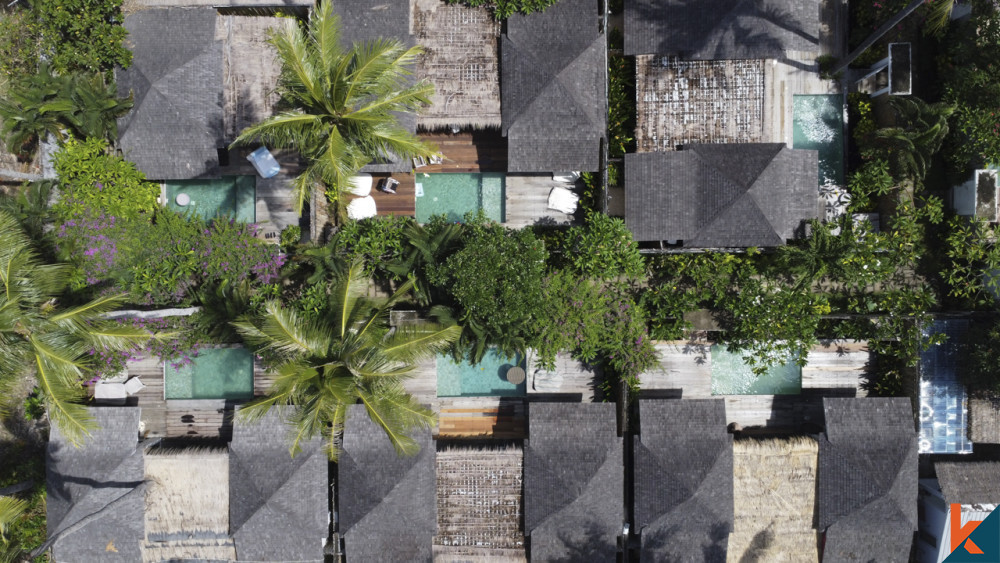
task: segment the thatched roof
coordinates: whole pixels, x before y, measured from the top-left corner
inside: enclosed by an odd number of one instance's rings
[[[53,535],[79,523],[84,518],[100,511],[117,501],[115,506],[78,530],[63,536],[52,546],[53,558],[58,561],[82,561],[133,562],[139,559],[143,525],[143,497],[138,491],[125,497],[143,482],[143,459],[141,450],[137,448],[140,412],[138,408],[111,407],[89,409],[98,426],[80,448],[74,447],[59,430],[58,426],[52,427],[47,449],[46,470],[48,535]]]
[[[972,442],[993,444],[1000,443],[1000,399],[969,399],[969,438]]]
[[[818,536],[814,525],[815,515],[816,478],[818,463],[818,446],[816,440],[799,436],[798,438],[761,440],[747,439],[734,441],[733,479],[735,516],[733,533],[729,536],[728,561],[760,561],[798,563],[818,560]]]
[[[672,151],[678,146],[696,143],[759,143],[763,138],[764,76],[763,60],[685,61],[659,56],[643,55],[636,57],[637,116],[636,137],[637,152]]]
[[[293,23],[293,19],[263,16],[219,15],[216,20],[216,38],[223,41],[223,116],[226,139],[231,141],[245,128],[272,115],[279,97],[274,89],[280,74],[281,64],[277,58],[275,49],[267,41],[271,31],[279,29],[281,25]]]
[[[935,464],[939,484],[946,502],[970,505],[975,504],[1000,504],[1000,462],[940,462]]]
[[[523,451],[519,446],[483,447],[457,447],[452,446],[437,451],[437,499],[438,513],[437,534],[434,538],[434,550],[435,562],[454,558],[458,560],[525,561],[524,536],[521,526],[523,512],[522,493]]]
[[[435,88],[430,107],[417,116],[417,125],[426,129],[441,128],[453,125],[478,128],[499,127],[501,123],[498,48],[500,24],[492,18],[485,7],[474,8],[458,4],[448,5],[438,0],[417,0],[413,8],[413,25],[416,42],[426,50],[416,65],[416,77],[428,80]]]

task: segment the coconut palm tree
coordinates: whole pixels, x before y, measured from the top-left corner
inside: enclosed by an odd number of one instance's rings
[[[890,102],[896,114],[896,126],[879,129],[872,135],[871,148],[877,155],[887,160],[896,179],[911,178],[916,181],[922,181],[926,174],[932,158],[939,150],[949,131],[948,119],[955,112],[955,106],[944,102],[928,104],[919,98],[912,97],[892,97]]]
[[[127,350],[148,340],[151,336],[145,331],[116,325],[104,320],[102,316],[122,303],[122,296],[102,297],[80,305],[67,308],[60,306],[59,299],[67,285],[69,269],[63,264],[43,265],[15,217],[0,208],[0,384],[13,382],[20,374],[33,373],[51,419],[70,440],[78,444],[93,426],[93,421],[82,404],[84,397],[82,382],[92,373],[91,350],[120,351]]]
[[[297,150],[309,164],[293,184],[297,210],[301,213],[305,202],[317,185],[325,184],[327,193],[334,199],[344,189],[349,178],[369,162],[390,158],[409,159],[416,156],[430,156],[436,152],[435,147],[418,139],[397,122],[397,112],[413,112],[428,105],[433,87],[425,82],[409,83],[410,68],[422,50],[418,47],[408,48],[399,41],[383,39],[357,44],[347,50],[341,46],[339,19],[332,11],[331,2],[321,2],[304,29],[291,19],[271,40],[283,65],[276,89],[286,110],[244,130],[231,145],[236,147],[260,141],[271,147]]]
[[[300,451],[301,440],[322,436],[330,459],[336,459],[338,453],[335,438],[342,428],[348,405],[363,403],[370,418],[382,428],[399,454],[414,454],[419,447],[407,433],[413,429],[431,426],[435,420],[433,412],[422,406],[403,389],[402,380],[409,376],[416,362],[446,350],[462,331],[458,326],[443,328],[429,324],[415,327],[390,329],[387,322],[390,307],[408,294],[413,282],[404,283],[386,302],[378,304],[364,297],[369,281],[363,274],[363,264],[355,263],[333,283],[324,315],[314,320],[303,319],[296,311],[285,308],[276,301],[266,303],[262,317],[237,321],[234,325],[245,340],[276,365],[277,376],[267,396],[254,401],[240,410],[240,416],[249,421],[260,419],[275,405],[295,405],[299,407],[292,421],[296,429],[291,448],[292,455]]]
[[[23,552],[20,545],[16,542],[8,537],[8,533],[14,522],[17,521],[28,508],[27,502],[13,497],[0,496],[0,563],[13,563],[21,559]]]

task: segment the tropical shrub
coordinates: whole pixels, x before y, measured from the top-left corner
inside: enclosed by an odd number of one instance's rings
[[[158,210],[152,219],[124,221],[108,213],[85,207],[79,217],[62,222],[56,230],[59,253],[77,266],[72,281],[76,290],[95,289],[106,292],[108,287],[128,293],[132,302],[147,305],[165,305],[197,302],[197,295],[193,290],[204,284],[213,285],[227,280],[233,284],[248,279],[258,288],[275,282],[285,258],[277,253],[277,247],[256,238],[256,225],[227,220],[206,221],[197,217],[189,217],[164,209]]]
[[[358,221],[349,221],[341,225],[328,244],[348,263],[358,260],[363,260],[366,275],[370,276],[377,273],[394,277],[385,267],[389,264],[402,259],[406,243],[405,230],[413,221],[410,217],[392,217],[375,217]]]
[[[466,224],[462,247],[449,256],[441,267],[437,285],[449,293],[457,306],[456,317],[464,329],[456,351],[457,359],[470,354],[476,364],[481,359],[488,346],[495,346],[509,356],[525,351],[528,337],[535,331],[535,313],[542,300],[542,281],[547,253],[541,243],[529,229],[512,230],[495,223],[479,221]]]
[[[588,213],[584,225],[571,227],[566,233],[561,248],[561,263],[576,273],[586,278],[613,279],[620,277],[639,279],[645,275],[645,263],[636,243],[622,219],[614,218],[602,213]]]
[[[538,363],[553,370],[556,354],[563,351],[570,352],[574,358],[588,363],[604,365],[605,369],[634,389],[638,389],[638,375],[652,366],[655,361],[655,354],[647,330],[646,314],[635,301],[629,289],[622,283],[603,284],[595,280],[582,279],[568,271],[558,271],[543,279],[542,292],[544,296],[535,312],[537,333],[531,344],[538,354]],[[613,378],[604,382],[610,384]]]
[[[972,393],[985,393],[992,396],[1000,395],[1000,349],[996,344],[1000,339],[1000,321],[995,316],[988,319],[982,319],[975,322],[967,334],[964,353],[960,355],[961,367],[959,371],[964,382]]]
[[[3,12],[3,17],[0,17],[0,77],[13,77],[29,75],[36,71],[38,63],[39,41],[37,23],[28,9],[14,9]]]
[[[42,48],[58,72],[81,70],[97,73],[111,72],[116,65],[127,69],[132,62],[132,53],[123,45],[128,33],[122,25],[124,18],[121,9],[123,0],[32,0],[32,8],[41,28]]]
[[[975,308],[994,307],[996,303],[995,294],[1000,294],[1000,278],[997,271],[1000,266],[1000,247],[995,242],[1000,233],[996,227],[991,226],[981,219],[955,216],[948,222],[945,240],[946,248],[945,252],[949,260],[942,275],[948,286],[948,295],[960,299],[968,306]]]
[[[938,152],[949,131],[948,119],[955,112],[955,106],[944,102],[929,104],[916,97],[903,97],[897,96],[891,98],[890,103],[896,114],[896,126],[878,129],[858,142],[863,158],[886,160],[893,175],[896,180],[910,179],[916,182],[922,181],[927,172],[931,158]]]
[[[463,4],[472,7],[477,7],[484,6],[489,9],[495,19],[499,20],[506,19],[515,13],[528,14],[542,11],[546,8],[556,3],[559,0],[446,0],[450,4]]]
[[[68,139],[52,158],[60,184],[60,199],[53,208],[54,214],[63,220],[81,216],[85,209],[99,209],[108,215],[127,220],[145,213],[151,213],[158,207],[157,200],[160,194],[160,185],[146,180],[146,176],[132,163],[116,155],[109,154],[107,144],[103,139],[91,138],[83,141]]]
[[[635,74],[635,58],[616,54],[608,56],[608,79],[608,136],[609,158],[623,157],[626,152],[634,152],[635,148],[636,105],[635,98],[636,79]]]
[[[736,272],[748,266],[749,258],[745,255],[717,252],[663,255],[651,257],[649,265],[651,279],[648,288],[642,295],[642,305],[649,313],[651,335],[657,339],[680,339],[689,325],[684,319],[685,314],[703,307],[711,307],[724,296]]]

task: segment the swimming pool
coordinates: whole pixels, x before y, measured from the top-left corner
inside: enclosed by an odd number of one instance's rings
[[[482,209],[489,219],[499,222],[505,221],[505,175],[501,173],[436,173],[432,174],[418,173],[416,177],[416,220],[421,223],[427,223],[433,216],[442,214],[446,215],[448,221],[461,221],[466,213]]]
[[[819,185],[844,185],[844,141],[843,137],[844,123],[843,97],[839,94],[829,95],[793,95],[793,148],[817,150],[819,162]]]
[[[175,368],[168,362],[165,366],[164,383],[165,399],[224,399],[245,400],[253,397],[253,356],[249,350],[239,347],[217,348],[201,349],[191,364]]]
[[[797,394],[801,393],[801,368],[795,363],[795,359],[791,358],[783,364],[770,368],[766,374],[758,376],[754,374],[743,358],[741,353],[729,351],[725,345],[712,345],[711,350],[711,391],[713,395],[752,395]]]
[[[526,394],[526,381],[515,385],[506,380],[507,371],[514,366],[525,368],[524,358],[520,355],[514,358],[510,358],[495,350],[489,349],[479,364],[470,364],[467,360],[456,364],[450,356],[437,355],[438,397],[510,396],[522,396]]]
[[[228,176],[215,179],[183,180],[170,181],[166,183],[165,194],[168,208],[181,212],[190,210],[203,218],[210,219],[225,215],[246,223],[255,222],[255,176]],[[181,194],[186,194],[191,202],[183,206],[178,204],[177,196]]]

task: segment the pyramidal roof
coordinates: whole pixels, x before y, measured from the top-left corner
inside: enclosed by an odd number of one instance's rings
[[[596,170],[599,166],[599,142],[603,138],[607,103],[604,86],[606,74],[606,38],[600,31],[597,4],[594,0],[563,0],[540,13],[514,15],[507,21],[507,31],[501,42],[502,70],[501,105],[503,133],[508,137],[508,170],[514,172],[544,172],[578,170]]]
[[[702,144],[686,146],[680,151],[626,154],[625,159],[626,223],[639,241],[682,240],[685,247],[709,248],[748,247],[752,246],[771,247],[781,245],[794,236],[803,221],[819,216],[818,190],[818,160],[816,151],[792,150],[781,144]]]

